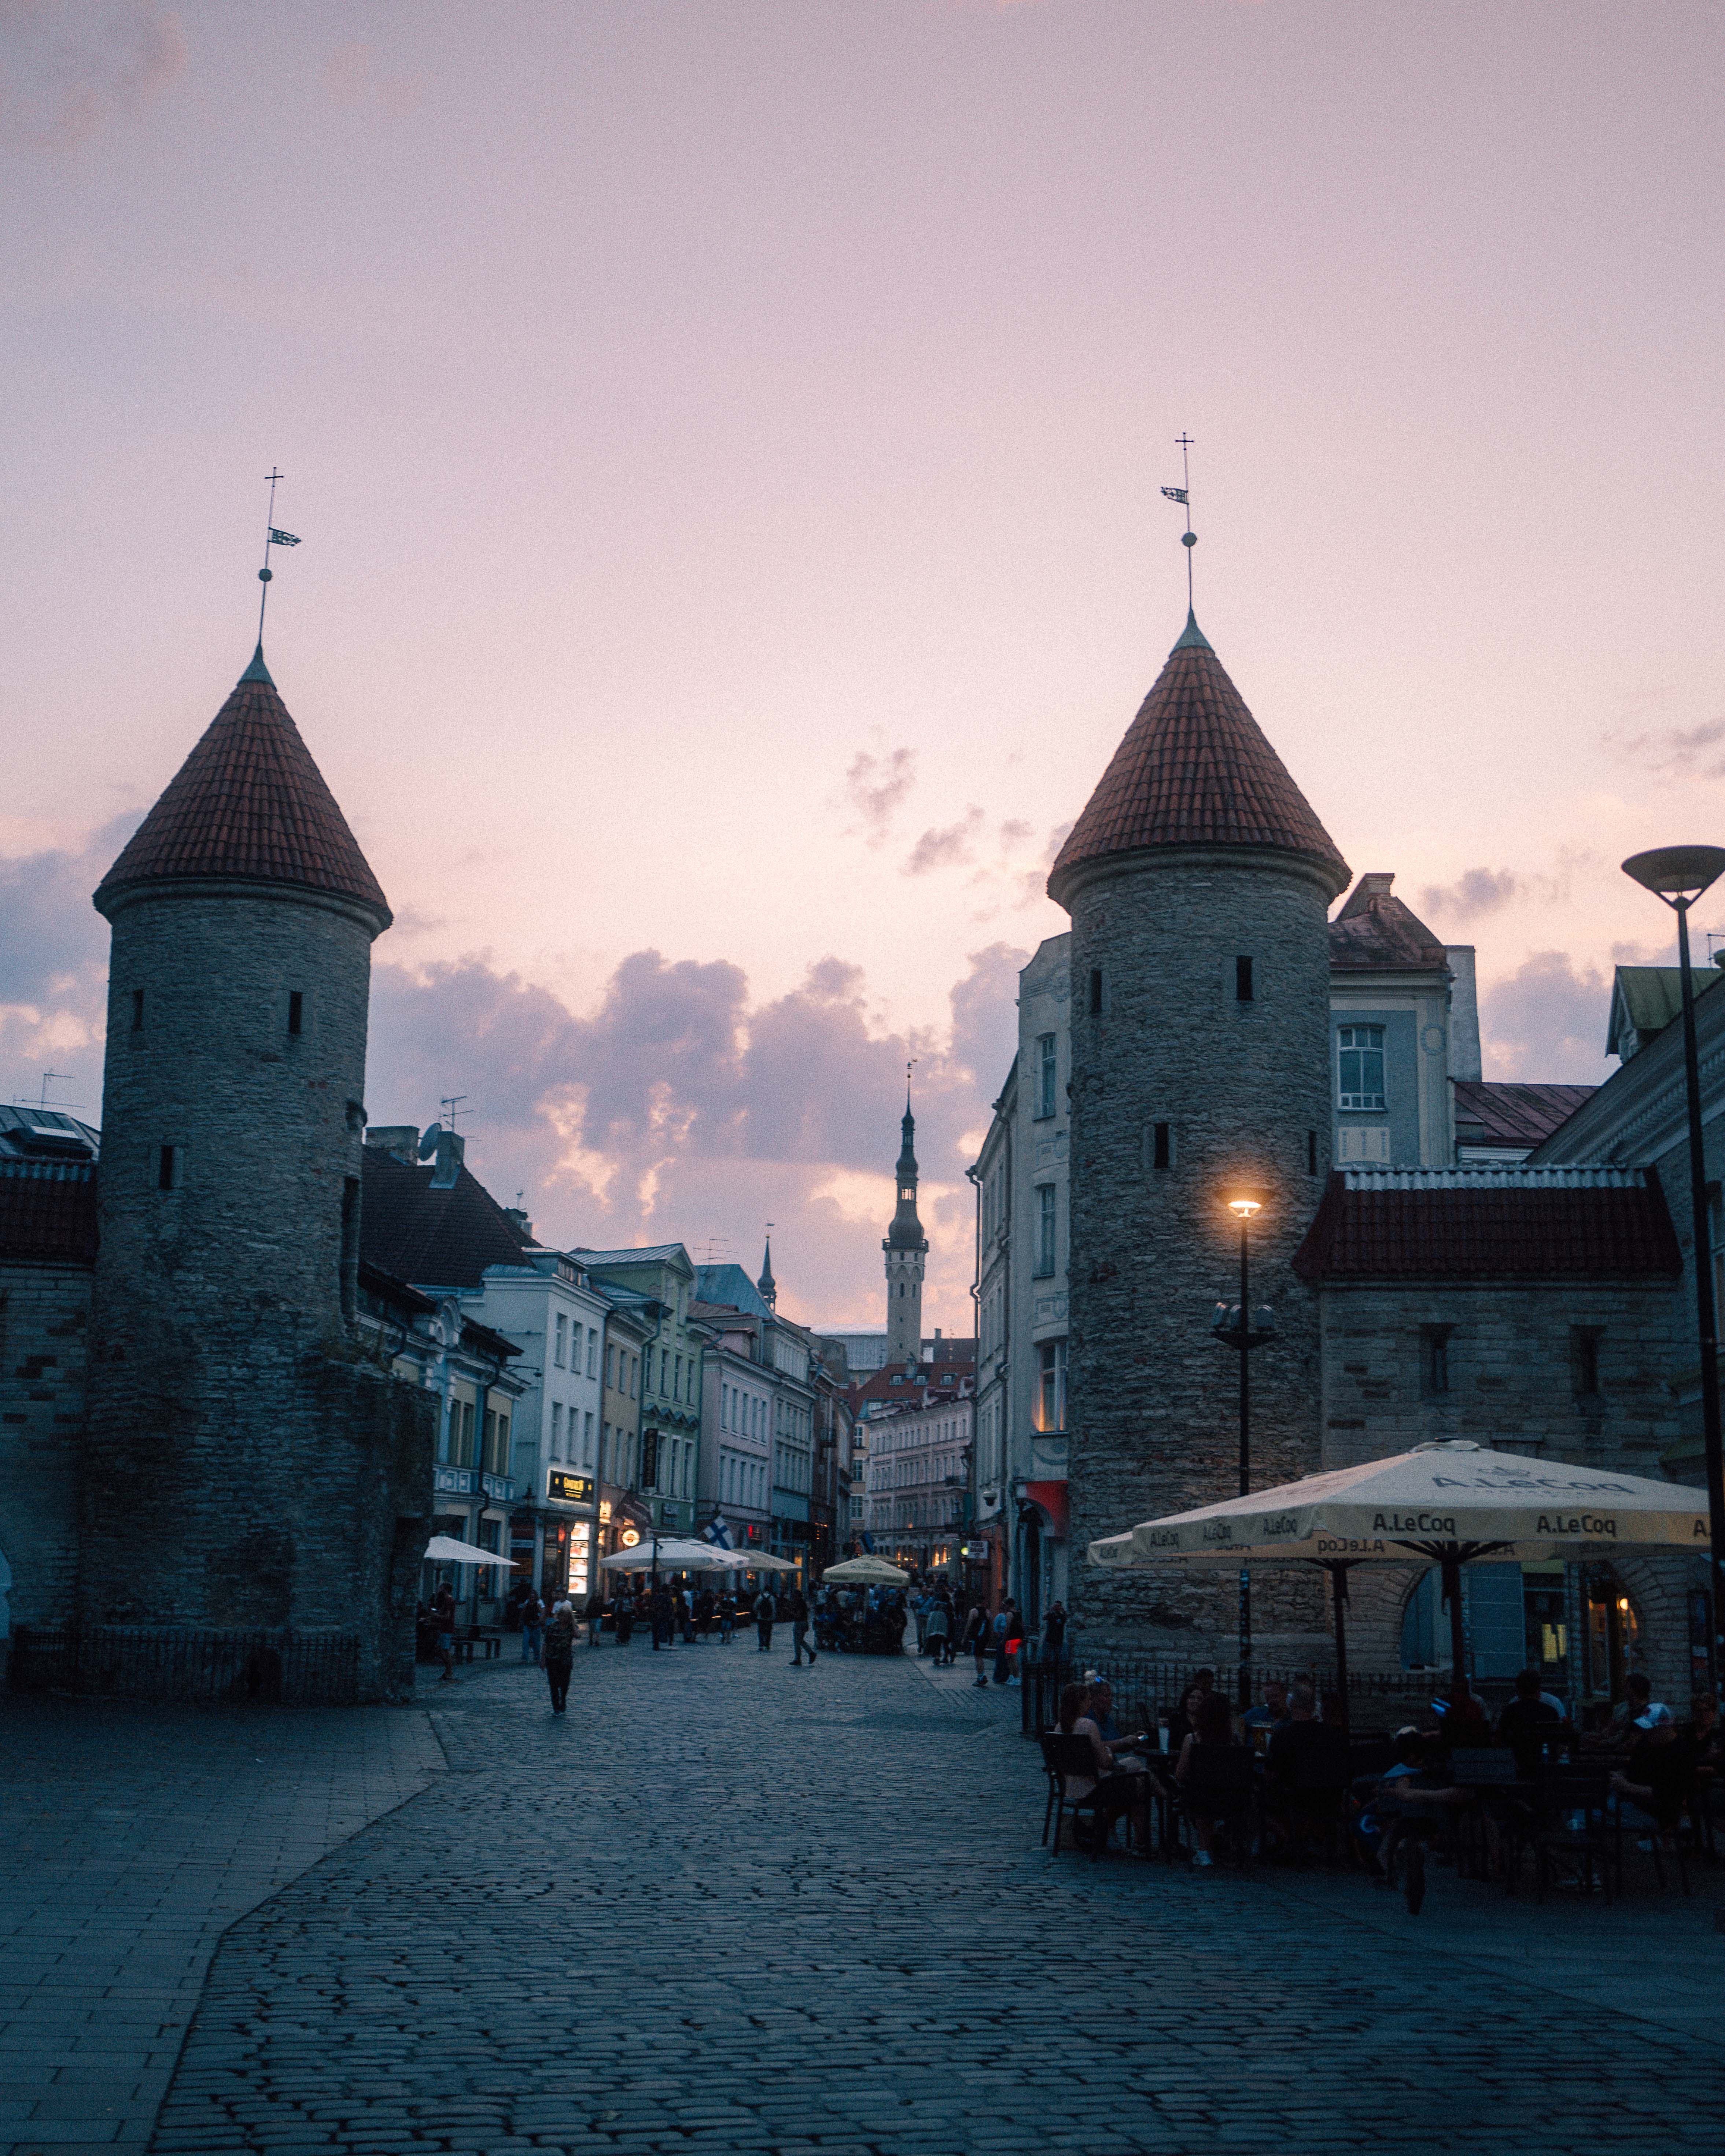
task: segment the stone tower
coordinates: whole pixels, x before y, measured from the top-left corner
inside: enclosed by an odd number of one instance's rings
[[[80,1611],[85,1625],[141,1624],[228,1635],[246,1628],[324,1632],[356,1640],[354,1672],[324,1689],[377,1697],[411,1676],[413,1596],[430,1510],[430,1398],[360,1362],[347,1331],[357,1287],[370,944],[391,922],[388,903],[275,689],[260,649],[228,701],[99,886],[94,901],[112,927],[89,1411],[81,1476]]]
[[[757,1282],[757,1290],[765,1303],[772,1309],[776,1309],[777,1287],[772,1268],[770,1235],[766,1238],[762,1269]]]
[[[922,1296],[928,1244],[922,1229],[916,1207],[918,1168],[914,1150],[915,1124],[908,1095],[901,1127],[901,1147],[896,1170],[896,1205],[894,1219],[883,1244],[887,1296],[887,1361],[889,1365],[922,1361]]]
[[[1188,624],[1055,861],[1048,891],[1071,916],[1070,1238],[1068,1430],[1075,1612],[1091,1631],[1187,1655],[1228,1654],[1238,1614],[1234,1573],[1104,1573],[1083,1555],[1091,1538],[1237,1492],[1238,1361],[1211,1337],[1213,1306],[1238,1296],[1239,1228],[1225,1202],[1240,1184],[1257,1187],[1265,1204],[1252,1229],[1252,1301],[1274,1309],[1276,1337],[1252,1355],[1252,1485],[1262,1488],[1317,1470],[1320,1458],[1317,1303],[1289,1267],[1323,1190],[1331,1152],[1327,907],[1349,880],[1347,866],[1189,613]],[[1254,1638],[1266,1660],[1323,1627],[1319,1587],[1286,1572],[1254,1580]]]

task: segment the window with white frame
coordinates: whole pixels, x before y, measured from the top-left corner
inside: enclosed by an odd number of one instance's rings
[[[1054,1184],[1043,1184],[1036,1187],[1036,1235],[1034,1273],[1037,1276],[1050,1276],[1056,1271],[1056,1192]]]
[[[1385,1106],[1384,1027],[1380,1024],[1344,1025],[1337,1029],[1338,1064],[1337,1097],[1340,1108],[1346,1111],[1383,1111]]]
[[[1037,1040],[1036,1103],[1034,1113],[1037,1119],[1052,1118],[1056,1112],[1057,1037],[1053,1032],[1040,1035]]]

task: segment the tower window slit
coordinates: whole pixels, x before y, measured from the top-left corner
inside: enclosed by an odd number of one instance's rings
[[[1100,1014],[1103,1006],[1103,975],[1101,968],[1092,968],[1090,974],[1088,1008],[1091,1014]]]
[[[176,1188],[177,1174],[177,1148],[172,1145],[163,1145],[159,1147],[157,1163],[157,1188],[162,1191],[171,1191]]]
[[[304,998],[302,991],[290,991],[288,1001],[288,1032],[290,1036],[300,1035],[303,1029],[303,1013]]]
[[[1314,1128],[1307,1132],[1307,1173],[1315,1175],[1318,1170],[1317,1132]]]
[[[1254,976],[1254,959],[1250,956],[1236,956],[1235,963],[1235,1000],[1244,1003],[1255,1000]]]
[[[1156,1123],[1153,1127],[1153,1164],[1155,1169],[1166,1170],[1172,1166],[1172,1128],[1166,1122]]]
[[[131,1029],[134,1032],[142,1030],[144,1026],[145,991],[139,988],[131,992],[132,1013]]]

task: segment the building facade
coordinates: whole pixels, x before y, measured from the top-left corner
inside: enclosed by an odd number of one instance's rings
[[[649,1523],[666,1532],[687,1535],[695,1526],[701,1471],[703,1331],[691,1319],[696,1270],[680,1243],[619,1250],[575,1250],[570,1255],[586,1266],[599,1286],[623,1288],[640,1297],[636,1312],[648,1328],[640,1347],[638,1402],[639,1440],[634,1491],[649,1513]]]
[[[963,1392],[925,1392],[916,1402],[877,1418],[870,1425],[867,1476],[867,1525],[875,1553],[924,1578],[942,1572],[955,1584],[959,1577],[975,1405],[967,1387]]]

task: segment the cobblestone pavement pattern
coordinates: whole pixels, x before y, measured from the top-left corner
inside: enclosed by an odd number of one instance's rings
[[[1433,2149],[1465,2141],[1519,2152],[1640,2148],[1652,2124],[1670,2147],[1718,2148],[1721,2051],[1700,2015],[1725,1950],[1707,1902],[1641,1898],[1622,1912],[1514,1904],[1439,1872],[1418,1926],[1358,1880],[1194,1875],[1040,1850],[1040,1774],[1003,1700],[899,1662],[829,1659],[803,1672],[738,1646],[582,1654],[569,1717],[553,1722],[533,1672],[473,1680],[435,1717],[453,1771],[416,1801],[357,1835],[232,1930],[218,1955],[157,2133],[159,2156],[201,2150],[772,2152],[772,2156],[953,2156],[953,2152]]]
[[[12,2156],[80,2156],[80,2151],[141,2151],[146,2148],[212,1955],[225,1928],[377,1816],[424,1787],[444,1758],[423,1713],[388,1709],[315,1712],[156,1710],[90,1701],[0,1696],[0,1784],[6,1823],[0,1861],[0,2148]]]

